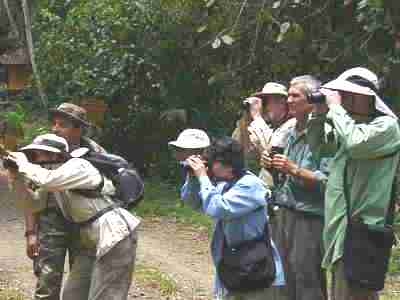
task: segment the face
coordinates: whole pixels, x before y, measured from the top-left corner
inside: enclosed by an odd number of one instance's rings
[[[233,172],[233,168],[229,166],[225,166],[225,165],[218,161],[214,161],[211,168],[213,176],[218,180],[225,181],[230,180],[234,178]]]
[[[58,161],[60,157],[59,156],[57,153],[50,152],[46,151],[36,150],[30,150],[28,154],[29,158],[30,158],[31,162],[36,163],[41,163],[53,161]]]
[[[306,94],[299,88],[295,86],[291,86],[288,93],[288,101],[289,113],[295,117],[298,118],[302,118],[312,111],[313,107],[308,101],[307,98]]]
[[[193,155],[197,155],[202,153],[203,152],[202,150],[194,149],[188,149],[178,148],[174,148],[173,154],[177,161],[183,161],[187,159],[189,157]]]
[[[283,117],[287,114],[288,110],[287,104],[287,100],[283,97],[274,95],[269,95],[271,96],[267,96],[264,100],[266,104],[266,109],[265,114],[268,120],[269,120],[273,123],[281,121]]]
[[[80,127],[76,127],[76,125],[71,121],[65,118],[63,118],[59,116],[54,116],[52,120],[51,129],[52,133],[64,138],[69,142],[74,141],[72,140],[80,139],[81,135],[81,131]]]
[[[368,117],[374,110],[374,106],[373,99],[369,96],[357,94],[346,92],[340,92],[340,93],[342,97],[342,102],[343,106],[349,113],[363,117],[363,116]]]

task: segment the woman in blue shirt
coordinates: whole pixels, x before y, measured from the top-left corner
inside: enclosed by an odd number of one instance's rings
[[[271,192],[264,187],[263,183],[258,177],[244,169],[244,155],[239,143],[229,137],[224,137],[214,141],[210,147],[208,154],[209,166],[217,185],[213,184],[207,173],[207,168],[200,156],[191,156],[186,160],[191,169],[188,173],[184,184],[181,190],[181,198],[194,208],[199,210],[213,218],[215,222],[214,231],[211,244],[211,250],[214,266],[218,265],[222,255],[224,236],[228,245],[237,245],[245,241],[256,239],[263,235],[267,219],[266,208]],[[228,292],[216,274],[214,293],[214,299],[223,300],[265,300],[272,297],[274,288],[263,289],[250,292]],[[276,271],[276,276],[273,286],[284,286],[284,276],[280,257],[275,246],[272,241]]]

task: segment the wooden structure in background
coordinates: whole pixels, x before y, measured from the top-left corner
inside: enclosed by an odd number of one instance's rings
[[[0,56],[0,65],[3,65],[5,68],[6,78],[6,87],[9,93],[13,94],[17,93],[25,88],[30,81],[32,74],[32,69],[30,64],[30,60],[26,48],[20,48],[16,50],[8,51]]]

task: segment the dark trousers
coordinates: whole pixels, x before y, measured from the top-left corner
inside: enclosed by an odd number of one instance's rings
[[[378,300],[378,293],[373,291],[352,286],[349,283],[346,279],[344,272],[344,264],[342,260],[340,260],[334,264],[332,271],[332,286],[331,290],[332,300]]]

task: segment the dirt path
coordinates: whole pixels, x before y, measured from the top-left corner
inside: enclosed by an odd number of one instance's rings
[[[208,250],[208,240],[206,232],[199,232],[166,218],[153,218],[144,220],[140,229],[137,259],[137,264],[143,268],[155,269],[166,275],[169,281],[173,282],[177,289],[176,296],[162,295],[159,289],[152,283],[141,280],[134,280],[130,293],[129,299],[152,299],[157,300],[164,299],[203,300],[210,299],[212,283],[212,271],[211,262]],[[15,209],[11,199],[13,195],[8,192],[4,183],[0,177],[0,286],[6,282],[12,287],[18,289],[30,299],[35,283],[35,279],[32,273],[32,264],[25,254],[25,240],[23,236],[24,228],[23,219],[20,212]]]

